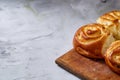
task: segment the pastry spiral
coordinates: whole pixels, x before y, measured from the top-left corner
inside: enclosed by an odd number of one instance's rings
[[[92,24],[85,25],[79,28],[76,32],[74,36],[73,42],[74,48],[78,53],[90,58],[103,58],[103,56],[110,43],[111,43],[115,40],[110,32],[104,28],[101,24],[94,23]]]
[[[113,42],[107,50],[105,56],[105,60],[107,65],[114,71],[120,74],[120,40]]]
[[[103,25],[104,25],[104,27],[108,29],[108,31],[109,29],[111,33],[112,32],[114,37],[117,39],[120,39],[120,11],[118,10],[113,10],[115,11],[111,11],[109,12],[104,14],[97,19],[97,23],[99,23]]]

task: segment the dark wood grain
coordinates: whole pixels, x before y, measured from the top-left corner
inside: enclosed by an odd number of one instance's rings
[[[70,72],[80,78],[87,80],[120,80],[120,76],[109,69],[109,68],[105,63],[104,61],[100,60],[95,60],[87,58],[79,54],[73,49],[70,50],[70,51],[66,53],[62,56],[57,59],[56,60],[55,62],[60,66],[66,70]]]

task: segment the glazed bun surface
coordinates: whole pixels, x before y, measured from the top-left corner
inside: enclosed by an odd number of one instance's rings
[[[120,40],[113,42],[107,50],[105,56],[105,60],[108,66],[114,71],[120,74]]]
[[[97,23],[104,25],[104,27],[108,29],[108,31],[109,29],[111,33],[112,32],[114,37],[117,39],[120,39],[120,10],[113,10],[115,11],[111,11],[104,14],[97,19]]]
[[[113,41],[115,41],[115,40],[111,33],[103,27],[103,25],[95,23],[91,23],[93,24],[88,24],[81,27],[77,30],[74,36],[73,42],[74,48],[78,53],[90,58],[103,58],[104,54],[106,50]]]

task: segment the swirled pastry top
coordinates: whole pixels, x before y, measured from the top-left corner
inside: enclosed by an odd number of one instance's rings
[[[92,24],[85,25],[81,27],[76,31],[73,42],[74,44],[74,48],[80,53],[88,57],[95,58],[100,58],[104,57],[102,55],[105,51],[109,44],[113,41],[114,41],[114,39],[111,33],[109,33],[109,31],[104,28],[101,24],[94,23]]]
[[[86,25],[80,28],[76,33],[76,39],[82,44],[90,44],[97,41],[101,40],[102,38],[106,38],[106,36],[110,34],[102,25],[98,24],[88,24],[90,25]]]
[[[120,24],[120,11],[118,10],[113,10],[115,11],[111,11],[109,12],[104,14],[98,18],[97,22],[106,26],[113,25],[115,22],[117,26],[118,21]]]
[[[106,63],[111,67],[109,68],[113,68],[111,69],[120,74],[120,40],[117,41],[113,42],[107,50],[105,56]]]
[[[111,11],[109,12],[104,14],[97,19],[97,23],[99,23],[103,25],[104,25],[104,27],[110,30],[113,34],[116,39],[120,39],[120,10],[113,10],[115,11]]]

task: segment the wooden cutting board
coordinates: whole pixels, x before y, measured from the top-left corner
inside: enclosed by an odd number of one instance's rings
[[[109,68],[105,63],[104,61],[100,60],[95,60],[87,58],[79,54],[73,49],[70,50],[70,51],[66,53],[62,56],[57,59],[56,60],[55,62],[60,66],[66,70],[70,72],[83,80],[120,80],[120,76],[109,69]]]

